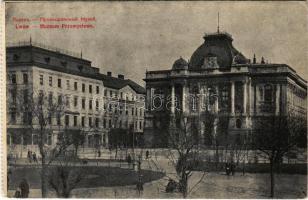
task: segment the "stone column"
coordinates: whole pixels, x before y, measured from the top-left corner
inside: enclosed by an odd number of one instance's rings
[[[203,89],[203,93],[202,100],[203,98],[202,104],[202,108],[206,110],[207,111],[209,110],[209,106],[208,103],[209,105],[208,98],[208,94],[209,96],[208,92],[208,88],[207,84],[204,84],[202,88]]]
[[[243,113],[246,114],[247,110],[247,82],[245,82],[247,81],[243,82]]]
[[[248,101],[249,105],[248,110],[249,117],[250,116],[252,111],[252,107],[253,101],[252,103],[251,89],[251,79],[249,79],[248,88]]]
[[[184,83],[182,87],[182,110],[184,114],[186,111],[186,96],[187,98],[186,89],[186,83]]]
[[[174,84],[172,84],[171,93],[171,113],[174,114],[175,112],[175,88]]]
[[[275,114],[278,115],[279,115],[280,109],[280,91],[281,93],[280,88],[280,84],[277,84],[276,87],[276,93],[275,97],[276,95],[275,104]]]
[[[146,108],[149,110],[151,110],[151,101],[152,103],[151,97],[152,99],[151,94],[151,88],[147,87],[149,88],[146,88]],[[126,98],[125,96],[125,100],[126,102]]]
[[[218,113],[219,109],[219,89],[218,85],[215,85],[215,91],[216,95],[215,102],[215,112]]]
[[[231,81],[231,114],[234,115],[235,111],[235,85],[234,81]]]

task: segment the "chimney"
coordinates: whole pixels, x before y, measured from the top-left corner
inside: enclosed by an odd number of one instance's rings
[[[261,64],[265,64],[265,61],[263,56],[261,59]]]
[[[253,64],[256,64],[256,58],[255,53],[253,59]]]
[[[124,75],[120,74],[118,74],[118,78],[121,79],[125,80],[124,79]]]
[[[108,71],[107,74],[107,76],[112,77],[112,72]]]

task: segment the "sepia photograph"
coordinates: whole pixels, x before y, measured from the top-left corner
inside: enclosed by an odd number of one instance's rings
[[[307,94],[308,38],[307,3],[298,1],[127,1],[54,1],[48,2],[5,2],[6,82],[6,125],[6,155],[2,157],[7,159],[7,198],[95,198],[116,199],[120,198],[141,199],[270,199],[294,199],[307,198]]]

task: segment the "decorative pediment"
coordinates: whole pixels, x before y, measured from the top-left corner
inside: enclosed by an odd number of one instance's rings
[[[204,65],[203,63],[204,68],[219,68],[218,62],[217,61],[217,57],[213,55],[214,56],[210,55],[212,56],[206,56],[204,60]]]

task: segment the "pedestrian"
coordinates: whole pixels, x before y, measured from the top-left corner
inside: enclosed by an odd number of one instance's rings
[[[21,190],[21,198],[28,198],[29,194],[29,185],[26,179],[22,179],[22,180],[19,186]]]
[[[32,153],[29,149],[28,151],[27,157],[29,162],[30,164],[32,161]]]
[[[10,177],[12,176],[12,172],[10,168],[8,169],[7,180],[7,189],[9,187],[10,181]]]
[[[20,187],[17,187],[14,195],[14,198],[21,198],[21,191]]]
[[[147,149],[146,154],[146,159],[150,158],[149,157],[149,151]]]
[[[132,160],[132,159],[129,153],[127,157],[127,162],[130,168]]]
[[[36,158],[36,153],[34,151],[32,155],[33,159],[33,163],[34,162],[38,163],[37,156]]]
[[[225,166],[226,173],[229,177],[230,173],[230,164],[227,162]]]
[[[142,193],[143,191],[143,184],[142,179],[140,174],[138,180],[138,181],[136,185],[136,186],[138,193],[139,197]]]
[[[230,169],[231,168],[232,177],[233,176],[235,175],[235,165],[232,161],[231,165]]]

